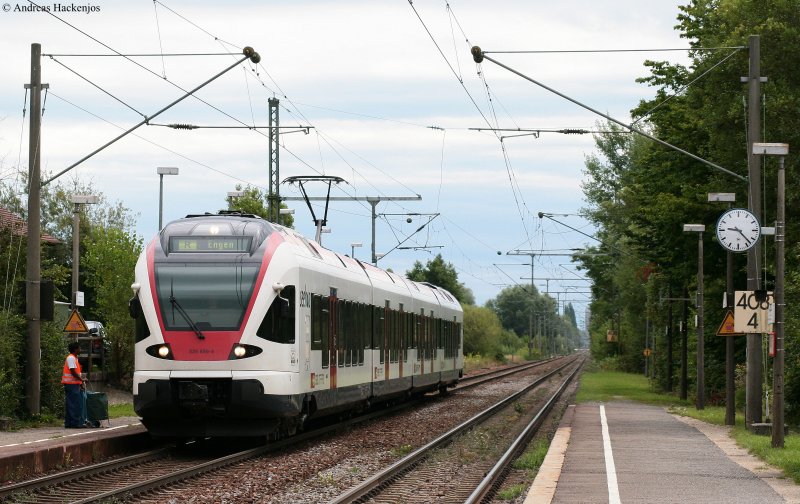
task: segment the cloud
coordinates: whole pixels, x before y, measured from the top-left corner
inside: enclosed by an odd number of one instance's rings
[[[4,72],[0,79],[0,154],[5,157],[5,168],[19,158],[26,164],[28,117],[22,119],[24,84],[30,80],[30,44],[39,41],[45,53],[60,55],[43,59],[43,80],[50,85],[42,131],[43,163],[51,173],[61,170],[181,96],[184,90],[194,88],[238,59],[243,45],[251,45],[263,56],[260,66],[245,64],[226,73],[197,93],[207,104],[191,97],[150,122],[212,125],[267,124],[269,97],[279,97],[281,125],[314,125],[310,134],[282,134],[281,177],[318,173],[341,176],[349,182],[336,195],[422,196],[422,202],[381,202],[379,213],[441,213],[413,243],[441,243],[440,253],[462,271],[480,303],[498,293],[496,284],[509,283],[492,265],[498,251],[518,246],[547,247],[551,244],[582,246],[587,237],[543,226],[535,214],[540,210],[572,213],[583,205],[580,189],[584,156],[595,148],[591,136],[552,133],[499,140],[496,134],[469,129],[494,125],[509,128],[593,128],[599,117],[488,61],[477,67],[468,52],[472,44],[489,51],[524,50],[566,50],[686,47],[673,30],[678,2],[602,1],[533,2],[529,1],[477,2],[236,1],[224,2],[178,0],[147,4],[101,0],[99,13],[62,15],[74,28],[44,13],[0,13]],[[265,133],[241,129],[174,130],[145,125],[69,173],[92,180],[110,201],[120,201],[139,216],[137,230],[148,239],[157,226],[158,166],[179,166],[180,176],[165,178],[164,219],[224,207],[226,193],[238,183],[268,186],[268,141]],[[604,113],[625,121],[630,109],[653,92],[634,79],[645,74],[644,58],[682,60],[684,53],[632,53],[492,54],[501,62]],[[371,209],[365,202],[335,202],[330,211],[332,234],[325,236],[325,245],[348,254],[351,241],[370,242]],[[385,252],[418,227],[382,217],[377,221],[377,249]],[[431,250],[394,251],[380,263],[401,272],[430,257]],[[111,52],[79,30],[125,54],[203,53],[207,56],[78,57]],[[311,237],[315,233],[305,205],[295,201],[297,229]],[[86,81],[58,63],[66,64]]]

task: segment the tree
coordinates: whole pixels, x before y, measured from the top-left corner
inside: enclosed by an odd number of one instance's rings
[[[236,197],[229,198],[227,202],[228,210],[256,215],[266,220],[270,220],[268,208],[268,195],[263,192],[257,187],[249,185],[243,189],[241,184],[237,184],[236,191],[242,191],[243,195]],[[293,227],[294,216],[290,215],[281,215],[281,224],[287,227]],[[281,208],[287,208],[285,204],[281,203]]]
[[[485,306],[495,312],[504,329],[518,336],[529,345],[529,351],[532,355],[536,352],[564,354],[581,345],[580,336],[574,317],[574,309],[570,312],[566,308],[563,317],[558,314],[556,300],[529,287],[517,285],[502,290],[495,299],[488,300]]]
[[[412,269],[406,272],[406,277],[412,280],[420,282],[426,282],[445,289],[455,296],[458,301],[463,304],[474,305],[475,303],[474,296],[471,290],[458,281],[458,275],[453,265],[444,261],[440,253],[435,258],[427,262],[424,267],[420,261],[416,261]]]
[[[491,309],[470,305],[464,305],[464,351],[465,355],[476,354],[488,357],[504,359],[503,354],[503,344],[504,330],[495,313]]]
[[[134,269],[143,246],[141,237],[137,236],[132,227],[119,226],[119,216],[124,215],[126,211],[120,205],[105,212],[100,211],[96,213],[91,231],[85,240],[86,251],[80,263],[86,272],[86,283],[94,289],[93,311],[106,327],[109,337],[112,367],[116,378],[119,382],[127,384],[133,370],[134,323],[128,312],[127,302],[131,295],[130,287],[134,280]]]
[[[577,328],[577,321],[575,312],[574,308],[570,302],[564,308],[564,316],[567,321],[573,326]]]
[[[612,352],[619,352],[622,365],[631,370],[643,369],[641,352],[648,323],[666,324],[664,296],[685,297],[695,289],[697,237],[680,232],[683,223],[696,222],[712,226],[723,209],[706,203],[707,192],[736,192],[739,205],[746,206],[746,185],[737,179],[641,137],[604,128],[612,133],[596,136],[598,154],[587,157],[584,190],[593,222],[600,228],[598,253],[616,254],[616,259],[582,258],[582,265],[595,282],[591,326],[593,352],[611,352],[604,340],[606,327],[619,328],[622,340]],[[659,138],[740,174],[747,174],[746,128],[743,104],[747,99],[747,87],[738,79],[748,71],[748,51],[709,51],[702,48],[743,47],[750,34],[761,34],[761,74],[769,75],[763,107],[768,141],[797,144],[800,133],[796,127],[800,105],[800,16],[795,0],[778,0],[768,3],[739,0],[695,0],[680,8],[677,28],[693,49],[689,66],[648,60],[649,75],[638,80],[655,87],[654,98],[643,101],[631,112],[638,124]],[[714,324],[706,323],[706,383],[712,391],[723,388],[724,341],[711,336]],[[725,253],[713,243],[705,248],[706,300],[722,298]],[[800,365],[800,346],[796,338],[787,337],[787,414],[793,409],[797,416],[800,403]],[[765,223],[774,219],[775,169],[767,164],[764,174]],[[787,207],[797,203],[800,178],[787,179]],[[786,271],[795,271],[800,264],[796,243],[787,253]],[[709,321],[721,316],[716,303],[707,303],[706,317]],[[787,221],[787,235],[800,234],[800,220]],[[735,279],[743,279],[744,259],[735,257]],[[795,274],[787,276],[787,292],[798,293]],[[772,267],[771,241],[766,242],[767,272]],[[799,326],[796,314],[788,313],[786,328]],[[787,171],[798,163],[787,157]],[[737,355],[742,358],[743,345],[739,339]],[[764,275],[768,288],[771,277]]]

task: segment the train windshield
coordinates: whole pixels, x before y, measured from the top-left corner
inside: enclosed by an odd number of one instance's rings
[[[237,265],[208,263],[180,264],[156,264],[155,276],[156,286],[162,319],[166,330],[194,330],[192,323],[201,331],[238,330],[241,324],[250,299],[260,265],[235,264]],[[184,317],[177,308],[176,304],[186,312]]]

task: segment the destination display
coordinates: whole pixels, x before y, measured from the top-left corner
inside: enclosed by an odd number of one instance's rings
[[[249,252],[252,240],[252,237],[227,236],[192,236],[190,237],[170,237],[169,246],[169,252]]]

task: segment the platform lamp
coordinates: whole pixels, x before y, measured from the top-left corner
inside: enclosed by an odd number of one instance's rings
[[[95,195],[72,195],[70,201],[74,204],[73,213],[73,256],[72,279],[72,310],[76,309],[79,304],[83,307],[83,301],[78,299],[79,295],[79,265],[80,261],[79,240],[80,210],[80,205],[91,204],[95,204],[99,202],[99,197]]]
[[[754,155],[766,155],[778,156],[779,164],[777,176],[777,204],[775,234],[775,280],[774,293],[775,311],[774,322],[775,344],[775,354],[773,364],[773,402],[772,425],[772,447],[784,448],[784,336],[785,332],[784,323],[784,273],[785,259],[784,255],[785,237],[785,177],[784,158],[788,153],[789,145],[784,143],[753,143],[752,150]]]
[[[354,253],[354,249],[357,247],[362,247],[364,243],[360,242],[352,242],[351,244],[350,242],[351,250],[351,257],[354,258],[355,258]]]
[[[288,215],[294,215],[295,211],[295,209],[291,208],[279,208],[279,216]],[[281,222],[278,223],[282,225],[283,225],[283,219],[281,216]]]
[[[705,387],[704,372],[704,313],[703,308],[704,304],[703,263],[703,234],[705,230],[705,225],[701,224],[683,224],[683,232],[694,232],[698,233],[698,267],[697,280],[698,286],[696,303],[697,315],[697,356],[696,360],[697,372],[697,382],[696,409],[703,410],[705,401],[704,392]]]
[[[159,223],[158,228],[160,232],[162,228],[163,204],[163,175],[179,175],[179,168],[175,167],[157,167],[157,173],[159,176],[160,181],[159,198]]]

